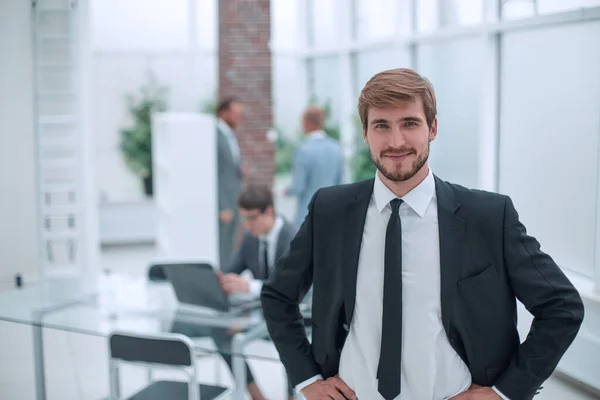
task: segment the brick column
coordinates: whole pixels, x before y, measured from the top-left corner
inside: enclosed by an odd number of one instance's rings
[[[267,132],[272,126],[271,54],[269,46],[270,34],[270,0],[219,0],[219,26],[218,35],[219,53],[219,96],[235,95],[244,105],[245,117],[237,132],[244,164],[254,169],[249,180],[267,184],[272,184],[275,168],[275,147],[267,138]]]

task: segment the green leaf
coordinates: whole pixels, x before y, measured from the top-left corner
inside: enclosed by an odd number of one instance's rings
[[[134,174],[142,178],[152,175],[152,133],[151,120],[153,112],[159,112],[166,111],[168,107],[166,99],[168,94],[167,88],[158,84],[156,79],[153,74],[149,73],[147,77],[147,82],[139,89],[139,93],[125,95],[125,101],[132,121],[132,125],[120,130],[121,136],[120,148],[126,164]]]

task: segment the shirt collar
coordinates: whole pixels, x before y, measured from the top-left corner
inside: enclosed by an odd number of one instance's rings
[[[430,167],[428,174],[422,182],[401,198],[407,205],[421,217],[424,217],[425,212],[435,193],[435,180]],[[379,177],[379,173],[376,173],[373,192],[373,197],[375,201],[377,209],[380,213],[389,203],[392,200],[398,197],[383,183]]]
[[[234,131],[233,130],[225,121],[220,118],[218,118],[217,122],[217,126],[223,131],[227,134],[234,135]]]
[[[310,132],[308,135],[307,134],[309,140],[312,139],[324,138],[326,135],[324,131],[322,130],[318,130]]]
[[[259,238],[262,240],[266,240],[270,243],[274,243],[276,241],[283,226],[283,219],[281,216],[277,216],[274,224],[273,227],[269,233],[265,235],[261,235]]]

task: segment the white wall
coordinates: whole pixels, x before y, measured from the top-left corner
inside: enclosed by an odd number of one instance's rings
[[[2,0],[0,5],[0,220],[2,225],[0,229],[0,279],[11,279],[15,273],[20,272],[27,278],[32,276],[36,278],[39,272],[38,242],[36,169],[33,115],[33,80],[30,2],[19,0]]]
[[[93,134],[96,148],[96,164],[98,180],[98,189],[103,199],[110,202],[140,201],[143,197],[142,184],[140,179],[131,173],[125,164],[120,149],[120,129],[130,126],[133,122],[130,117],[125,96],[129,94],[138,95],[139,88],[146,82],[146,71],[152,71],[160,84],[169,87],[168,99],[169,110],[186,112],[199,111],[203,103],[212,99],[216,89],[216,58],[212,55],[197,55],[193,73],[189,71],[190,65],[186,56],[180,54],[151,57],[139,53],[119,54],[97,51],[93,54],[92,69],[93,80],[92,85],[93,96],[92,103]]]
[[[150,0],[142,2],[135,0],[91,0],[92,56],[92,105],[93,133],[96,148],[95,159],[99,194],[101,199],[108,202],[139,202],[144,198],[142,184],[139,178],[133,175],[124,163],[120,149],[120,130],[132,123],[129,117],[125,95],[137,94],[140,87],[145,81],[147,71],[154,73],[159,83],[169,87],[168,99],[169,111],[199,111],[204,103],[215,100],[217,77],[216,41],[217,0],[175,0],[167,2],[160,0]],[[195,17],[187,11],[190,5],[196,8]]]

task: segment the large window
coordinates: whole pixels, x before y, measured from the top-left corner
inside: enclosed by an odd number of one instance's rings
[[[309,89],[305,97],[330,105],[333,119],[340,124],[343,146],[354,144],[357,97],[367,80],[377,73],[390,68],[411,66],[430,79],[436,90],[440,133],[432,146],[430,161],[434,171],[442,178],[474,188],[484,188],[510,194],[529,228],[564,268],[600,282],[600,233],[596,232],[600,219],[598,177],[600,121],[600,54],[597,50],[597,39],[600,35],[600,0],[369,0],[307,0],[307,54],[300,56],[306,68],[305,84]],[[563,212],[565,197],[577,203],[570,212]],[[511,19],[522,19],[518,24],[492,24]],[[494,29],[468,29],[486,23]],[[587,185],[574,180],[580,176]],[[345,149],[350,154],[355,148],[349,147]]]
[[[444,42],[434,45],[424,45],[419,48],[418,65],[419,72],[431,80],[436,92],[438,113],[438,135],[431,148],[431,168],[442,178],[462,184],[469,187],[478,187],[478,178],[479,150],[478,145],[480,125],[481,71],[482,63],[481,56],[481,41],[476,39]]]
[[[308,43],[315,48],[330,47],[336,47],[339,38],[336,28],[338,22],[336,18],[339,10],[336,9],[337,0],[305,0],[308,6],[307,12],[308,16],[307,21]]]
[[[555,13],[592,7],[596,6],[600,6],[600,0],[504,0],[502,3],[502,16],[506,19],[516,19],[532,17],[531,16]]]
[[[316,104],[324,105],[329,104],[331,113],[330,118],[334,121],[339,121],[340,113],[340,97],[341,95],[339,74],[340,76],[340,67],[339,58],[334,56],[329,56],[325,57],[320,57],[309,60],[309,68],[311,91],[311,102],[316,102]]]
[[[368,50],[359,52],[354,55],[354,77],[355,85],[354,92],[357,96],[370,78],[377,73],[382,71],[394,68],[409,67],[409,51],[392,48],[380,48],[382,49]]]
[[[292,49],[298,46],[299,42],[299,25],[301,16],[298,15],[299,7],[298,2],[304,0],[287,0],[285,1],[271,1],[271,43],[278,49]]]
[[[593,277],[596,247],[595,242],[596,228],[600,123],[600,56],[597,39],[600,35],[600,22],[584,24],[505,34],[502,44],[502,86],[500,154],[500,190],[511,195],[526,225],[562,267],[573,270],[585,276]]]
[[[410,8],[407,0],[372,0],[368,1],[354,1],[355,8],[353,26],[355,40],[389,39],[399,31],[405,34],[411,33],[410,19]],[[396,5],[402,6],[402,11],[399,16],[396,12]]]

